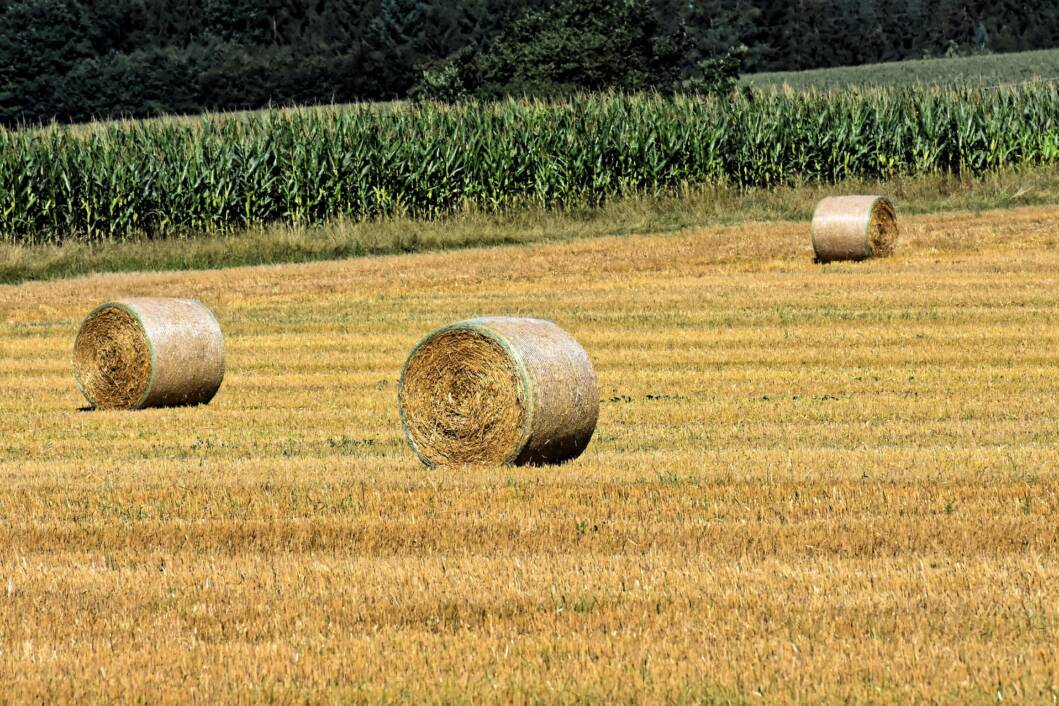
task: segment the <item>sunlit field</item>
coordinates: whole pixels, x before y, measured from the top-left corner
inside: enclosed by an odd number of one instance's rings
[[[0,288],[0,701],[146,702],[777,703],[1056,703],[1059,688],[1059,206],[906,217],[896,258],[858,264],[812,265],[807,222],[752,223],[665,235],[620,237],[204,272],[106,275]],[[396,381],[405,357],[418,338],[439,325],[483,313],[551,318],[577,337],[593,358],[601,388],[601,415],[594,439],[581,459],[559,467],[424,469],[404,443],[396,411]],[[207,407],[127,412],[87,412],[72,378],[71,352],[79,321],[97,303],[122,295],[195,296],[215,310],[227,334],[228,372],[218,397]]]

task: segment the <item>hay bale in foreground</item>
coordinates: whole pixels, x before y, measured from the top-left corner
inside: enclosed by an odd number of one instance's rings
[[[167,298],[127,298],[101,305],[88,314],[81,327],[74,346],[74,365],[77,384],[88,401],[97,408],[138,409],[148,407],[205,404],[213,398],[222,383],[225,363],[223,334],[215,317],[208,308],[196,300]]]
[[[860,260],[876,257],[885,257],[893,254],[898,235],[895,208],[889,199],[879,196],[840,196],[824,198],[817,204],[812,223],[812,243],[816,262],[829,262],[839,260]]]
[[[579,456],[591,440],[598,416],[598,396],[595,373],[586,351],[567,333],[550,321],[529,318],[487,317],[458,322],[431,333],[412,350],[403,368],[399,386],[399,410],[408,443],[427,466],[473,463],[540,464],[562,462]]]

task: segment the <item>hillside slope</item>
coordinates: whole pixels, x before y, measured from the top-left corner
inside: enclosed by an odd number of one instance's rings
[[[743,84],[759,88],[776,88],[788,86],[798,90],[813,89],[829,90],[860,86],[904,86],[916,84],[947,85],[964,82],[979,85],[997,86],[1040,79],[1059,80],[1059,49],[963,57],[916,60],[791,72],[777,72],[748,74],[741,79]]]

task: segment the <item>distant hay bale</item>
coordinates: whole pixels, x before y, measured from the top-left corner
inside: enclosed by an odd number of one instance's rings
[[[860,260],[876,257],[885,257],[893,254],[898,235],[895,208],[889,199],[879,196],[840,196],[824,198],[817,204],[812,223],[812,243],[816,262],[829,262],[839,260]]]
[[[214,397],[223,379],[225,363],[223,335],[216,319],[208,308],[196,300],[167,298],[128,298],[100,305],[86,317],[77,336],[74,348],[74,365],[77,384],[88,401],[95,407],[105,409],[136,409],[151,407],[204,404]]]
[[[409,445],[427,466],[476,463],[533,464],[559,463],[579,456],[591,440],[598,416],[598,396],[595,374],[587,353],[570,335],[550,321],[527,318],[491,317],[458,322],[431,333],[412,350],[403,369],[399,386],[399,411]]]

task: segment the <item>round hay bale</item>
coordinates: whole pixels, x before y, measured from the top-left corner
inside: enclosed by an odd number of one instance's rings
[[[817,204],[812,223],[812,243],[816,262],[829,262],[839,260],[860,260],[876,257],[885,257],[893,254],[898,235],[895,208],[889,199],[879,196],[840,196],[824,198]]]
[[[152,407],[205,404],[214,397],[223,380],[225,361],[223,336],[217,320],[208,308],[196,300],[168,298],[127,298],[101,305],[89,313],[82,324],[74,345],[74,368],[77,384],[88,401],[98,409],[136,409]]]
[[[401,420],[409,444],[426,466],[479,463],[530,464],[559,463],[579,456],[591,440],[598,416],[598,394],[593,366],[585,350],[565,331],[550,321],[529,318],[491,317],[461,321],[432,332],[412,350],[401,374],[398,397]]]

